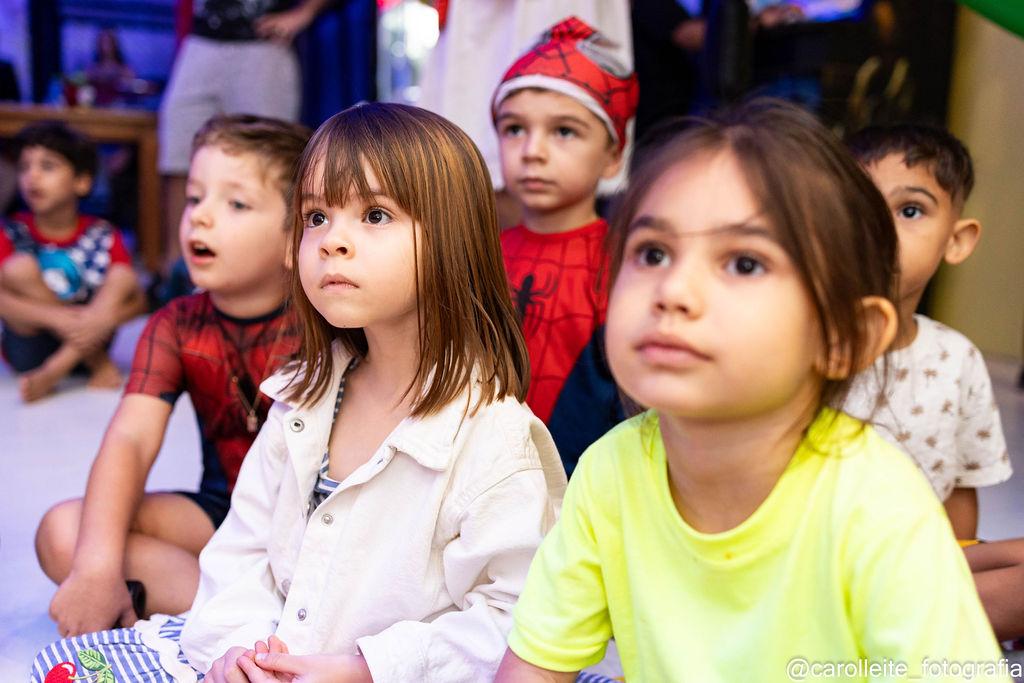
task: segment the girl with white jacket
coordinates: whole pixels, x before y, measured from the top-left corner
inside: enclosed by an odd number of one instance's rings
[[[466,135],[441,117],[413,107],[380,103],[357,106],[332,117],[316,132],[299,163],[294,200],[296,227],[291,253],[293,303],[304,334],[298,360],[260,386],[276,402],[239,474],[229,515],[200,556],[201,580],[196,600],[185,619],[160,617],[82,643],[100,652],[119,680],[138,680],[143,669],[155,680],[197,680],[238,683],[286,680],[475,682],[492,679],[502,656],[514,606],[536,549],[555,518],[566,483],[563,469],[547,430],[523,403],[530,368],[503,270],[493,197],[483,160]]]

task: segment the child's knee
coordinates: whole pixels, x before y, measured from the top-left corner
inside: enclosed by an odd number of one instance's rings
[[[78,536],[82,503],[81,499],[73,499],[56,504],[45,513],[38,527],[35,539],[36,552],[42,569],[52,579],[59,581],[66,577],[69,570]]]
[[[17,289],[26,284],[42,281],[42,272],[35,257],[31,254],[20,252],[9,255],[0,265],[0,286],[10,289]]]

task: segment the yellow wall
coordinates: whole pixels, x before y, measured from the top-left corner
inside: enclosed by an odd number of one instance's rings
[[[976,186],[964,213],[981,219],[983,226],[982,240],[974,253],[963,265],[941,269],[932,303],[932,315],[964,333],[985,352],[1021,359],[1024,333],[1024,40],[1006,31],[969,10],[961,9],[958,20],[951,94],[950,129],[968,145],[975,162]]]

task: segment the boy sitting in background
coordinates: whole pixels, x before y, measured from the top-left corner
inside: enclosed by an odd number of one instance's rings
[[[30,210],[4,222],[0,231],[0,317],[3,321],[2,354],[20,376],[19,385],[22,400],[33,401],[51,392],[60,380],[81,363],[89,370],[89,386],[117,388],[123,379],[105,350],[119,325],[144,311],[142,292],[120,233],[106,221],[78,213],[78,201],[90,193],[97,168],[97,150],[89,140],[59,122],[45,122],[27,127],[16,136],[18,190]]]
[[[531,364],[531,381],[526,403],[548,425],[569,475],[583,451],[623,417],[618,392],[606,364],[603,340],[607,293],[598,280],[605,261],[603,245],[608,226],[595,210],[598,181],[615,177],[621,167],[628,121],[635,116],[638,94],[637,78],[615,62],[603,37],[574,16],[553,27],[544,38],[509,69],[495,93],[492,106],[506,190],[521,209],[522,223],[501,234],[505,265],[526,338]]]
[[[288,242],[290,238],[288,203],[295,166],[310,134],[300,125],[259,117],[239,115],[212,119],[196,134],[179,237],[192,281],[205,291],[173,300],[152,316],[140,338],[127,387],[92,466],[84,499],[65,500],[49,510],[39,525],[35,546],[43,571],[59,585],[49,609],[63,637],[101,630],[119,623],[126,626],[151,613],[177,614],[190,608],[199,579],[198,554],[227,514],[232,490],[242,462],[268,413],[271,400],[258,392],[259,384],[292,356],[298,346],[298,330],[285,305]],[[195,409],[202,440],[203,475],[198,492],[145,493],[145,482],[160,449],[176,398],[187,392]],[[136,591],[144,586],[145,601],[133,600],[126,579]]]
[[[1011,477],[1012,469],[991,382],[982,354],[965,336],[916,312],[927,285],[943,261],[954,266],[968,258],[980,240],[981,222],[963,215],[964,205],[974,185],[973,163],[965,146],[947,131],[926,126],[904,124],[887,127],[871,127],[853,135],[847,144],[873,180],[891,208],[900,242],[900,330],[886,358],[890,376],[886,393],[879,393],[877,381],[886,367],[881,359],[857,379],[844,406],[844,411],[871,422],[882,436],[908,453],[920,467],[943,502],[955,534],[964,547],[982,601],[999,639],[1024,636],[1024,540],[977,545],[978,503],[976,488],[1001,483]]]

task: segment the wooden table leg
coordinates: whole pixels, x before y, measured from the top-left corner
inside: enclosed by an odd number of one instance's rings
[[[148,132],[139,138],[138,147],[138,198],[139,204],[137,234],[139,251],[146,268],[152,272],[159,272],[162,267],[162,251],[161,210],[159,179],[157,169],[157,140],[155,132]]]

